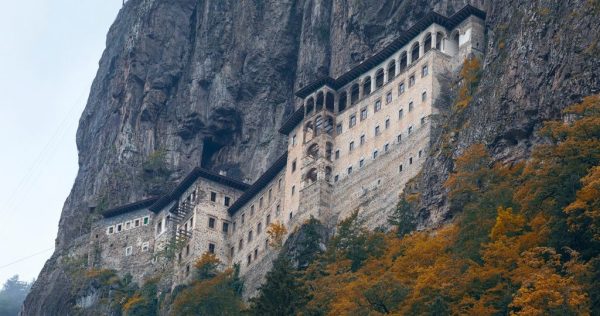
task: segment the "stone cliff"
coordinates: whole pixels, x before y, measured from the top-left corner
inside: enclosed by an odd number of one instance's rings
[[[440,153],[427,160],[422,176],[415,181],[417,189],[423,193],[419,221],[420,226],[435,226],[452,215],[445,202],[444,191],[440,184],[452,168],[451,157],[472,143],[485,142],[499,160],[510,161],[526,158],[532,145],[539,141],[533,135],[542,120],[559,117],[562,108],[586,95],[600,91],[600,4],[597,0],[555,1],[383,0],[379,1],[299,0],[278,1],[130,0],[123,7],[107,36],[107,43],[77,134],[80,170],[70,195],[65,202],[59,226],[56,251],[44,268],[25,303],[24,315],[68,315],[71,298],[68,277],[64,270],[64,257],[84,244],[90,221],[100,209],[160,194],[166,189],[162,183],[175,183],[196,166],[225,170],[234,178],[255,180],[285,148],[285,138],[276,131],[294,107],[294,90],[323,74],[336,76],[356,65],[386,44],[430,10],[450,15],[469,2],[487,11],[487,42],[481,82],[472,104],[460,115],[448,115],[449,125],[455,130],[442,132],[443,139],[451,142],[453,151],[450,155]]]

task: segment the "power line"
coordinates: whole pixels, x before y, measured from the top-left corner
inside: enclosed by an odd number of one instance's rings
[[[15,264],[26,260],[36,256],[44,253],[50,250],[52,250],[55,248],[53,247],[46,249],[35,253],[22,258],[16,260],[7,264],[0,266],[0,269],[3,269],[10,266]]]

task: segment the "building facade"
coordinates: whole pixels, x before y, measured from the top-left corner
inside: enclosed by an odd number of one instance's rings
[[[251,185],[197,167],[170,193],[163,197],[138,202],[103,212],[103,219],[93,224],[89,257],[94,266],[114,269],[131,275],[138,281],[160,269],[172,269],[174,285],[184,283],[189,280],[193,263],[205,252],[214,253],[226,267],[237,263],[250,293],[257,288],[277,252],[270,247],[266,231],[271,223],[284,224],[289,234],[313,216],[331,228],[357,208],[370,227],[385,225],[407,181],[419,173],[430,150],[430,138],[437,101],[448,78],[459,70],[466,57],[482,55],[485,32],[485,13],[472,6],[467,6],[449,18],[432,12],[381,51],[337,78],[322,77],[296,92],[297,100],[296,110],[279,130],[288,137],[288,150]]]

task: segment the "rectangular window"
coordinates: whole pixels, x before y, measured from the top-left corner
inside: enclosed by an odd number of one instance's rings
[[[418,154],[418,158],[421,158],[422,154],[422,150],[419,150]]]
[[[387,93],[386,96],[386,104],[388,104],[392,102],[392,93],[391,91]]]
[[[385,120],[385,127],[387,130],[390,126],[390,122],[389,118]]]
[[[428,75],[428,65],[424,65],[422,68],[422,77],[424,77]]]
[[[209,228],[214,229],[215,227],[215,222],[216,222],[215,218],[209,218],[208,225]]]
[[[295,193],[295,185],[293,185],[291,191],[291,192],[292,197]]]
[[[232,228],[232,232],[235,232],[236,230],[236,223],[234,220]]]
[[[259,208],[262,208],[263,206],[263,202],[264,200],[262,196],[261,196],[259,200]]]
[[[254,250],[254,260],[256,260],[258,256],[258,248]]]
[[[272,189],[269,189],[268,194],[268,202],[270,203],[272,199]]]
[[[267,226],[270,225],[271,221],[271,215],[269,215],[271,214],[267,215],[266,220],[266,224]]]
[[[397,143],[400,143],[402,140],[402,136],[400,133],[397,137]]]
[[[193,219],[194,221],[193,215],[190,219],[189,223],[190,227],[193,227]]]
[[[366,140],[366,138],[364,134],[360,136],[360,145],[361,145],[365,144]]]
[[[399,116],[398,114],[400,120],[403,116],[403,109],[400,109],[399,112]]]
[[[289,214],[289,219],[291,220],[293,218],[293,214],[291,211]]]
[[[422,102],[425,102],[427,98],[427,92],[425,91],[423,92],[422,93]]]
[[[234,247],[231,247],[230,250],[230,257],[233,257],[235,253],[235,251]]]
[[[412,126],[409,126],[408,130],[408,134],[411,134],[412,132]]]
[[[212,202],[216,202],[217,195],[216,192],[211,192],[210,195],[210,201]]]
[[[262,223],[259,222],[257,225],[257,236],[261,234],[262,230]]]
[[[122,224],[118,224],[117,227],[117,232],[121,232],[122,230]]]
[[[222,227],[222,232],[224,233],[228,233],[229,227],[229,223],[225,222],[223,222]]]
[[[292,163],[292,168],[291,166],[292,170],[292,173],[295,172],[296,168],[296,161],[295,159]]]
[[[364,159],[360,159],[359,163],[359,167],[361,167],[361,169],[364,165]]]
[[[384,152],[387,152],[389,149],[389,145],[387,142],[384,146]]]
[[[399,172],[402,172],[403,171],[403,167],[402,163],[399,167]]]
[[[373,159],[376,159],[378,155],[378,151],[376,149],[373,153]]]
[[[349,123],[349,128],[351,128],[356,125],[356,115],[354,114],[350,116]]]
[[[186,255],[187,257],[190,253],[190,246],[188,243],[186,246]]]
[[[415,76],[413,75],[409,77],[409,87],[411,87],[415,85]]]
[[[352,167],[348,167],[347,169],[347,173],[350,174],[352,173]]]
[[[367,108],[363,108],[360,113],[360,117],[361,121],[366,119],[367,117],[368,112]]]
[[[375,129],[375,136],[379,136],[380,134],[380,126],[376,126]]]
[[[276,207],[276,216],[279,216],[281,208],[282,207],[278,204]]]
[[[140,225],[140,220],[138,219],[137,218],[134,222],[134,227],[139,227]]]
[[[209,243],[208,248],[208,252],[212,254],[216,253],[215,252],[215,244],[211,243]]]
[[[278,191],[280,191],[282,187],[282,179],[281,177],[278,181]]]
[[[149,217],[144,217],[143,220],[143,225],[148,225],[149,223]]]
[[[404,93],[405,91],[405,86],[404,82],[402,83],[400,83],[398,89],[398,94],[400,95]]]
[[[147,252],[149,249],[149,242],[143,242],[141,248],[142,252]]]
[[[337,150],[335,152],[335,158],[336,160],[340,158],[340,152],[341,151]]]
[[[374,111],[377,112],[381,110],[381,100],[377,100],[375,103]]]
[[[352,142],[354,141],[350,142],[349,147],[349,151],[352,151],[354,148],[354,142]]]
[[[296,139],[297,137],[295,133],[292,137],[292,140],[291,141],[293,147],[296,143]]]
[[[132,255],[132,250],[133,250],[132,246],[129,246],[125,248],[125,256],[129,256]]]
[[[114,233],[114,226],[110,226],[109,228],[108,226],[108,234],[110,235]]]
[[[338,182],[339,178],[339,175],[335,175],[334,178],[334,182]]]
[[[252,255],[251,254],[247,256],[247,265],[249,266],[251,263],[252,259]]]
[[[411,156],[409,159],[409,164],[412,164],[413,163],[413,159]]]
[[[342,134],[343,130],[343,126],[342,123],[340,123],[336,125],[336,134],[338,135]]]
[[[247,236],[248,240],[248,244],[249,243],[252,241],[253,237],[253,232],[251,229],[248,233],[248,238]]]
[[[240,239],[238,245],[238,251],[241,251],[243,248],[243,239]]]
[[[242,214],[241,219],[241,224],[243,225],[245,222],[245,214]]]
[[[129,221],[125,223],[125,229],[128,230],[131,228],[131,221],[130,223]]]
[[[231,200],[231,198],[227,196],[225,196],[224,199],[224,206],[230,206]]]
[[[409,103],[409,112],[411,112],[413,110],[414,106],[412,101],[410,102]]]

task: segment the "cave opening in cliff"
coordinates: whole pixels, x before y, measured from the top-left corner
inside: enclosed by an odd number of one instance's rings
[[[213,137],[208,137],[203,140],[203,147],[201,163],[201,167],[206,169],[210,169],[214,163],[213,160],[215,154],[219,152],[223,147],[223,145],[219,143],[214,141]]]

